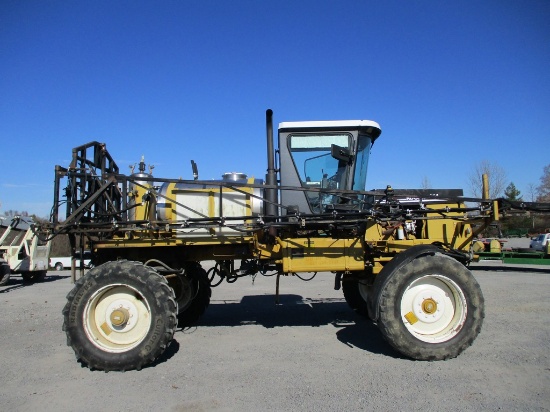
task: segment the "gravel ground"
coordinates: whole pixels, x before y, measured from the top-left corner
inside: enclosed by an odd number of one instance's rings
[[[504,266],[498,262],[473,264],[473,273],[480,283],[486,300],[486,317],[482,332],[472,346],[456,359],[438,362],[419,362],[402,358],[387,345],[376,327],[349,309],[340,291],[333,291],[333,275],[321,272],[312,282],[304,282],[294,277],[281,278],[281,305],[274,305],[275,278],[243,278],[235,284],[224,284],[214,289],[211,305],[196,328],[176,332],[174,342],[159,361],[143,370],[123,373],[91,371],[77,363],[61,329],[65,296],[72,287],[68,272],[49,272],[45,282],[27,286],[16,276],[0,289],[1,327],[0,346],[2,350],[0,397],[2,410],[111,411],[219,411],[298,410],[311,411],[377,410],[444,410],[448,411],[511,410],[550,411],[550,267]]]

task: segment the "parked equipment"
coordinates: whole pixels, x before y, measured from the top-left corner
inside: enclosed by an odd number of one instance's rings
[[[32,226],[32,220],[25,217],[17,216],[12,218],[7,218],[0,217],[0,225],[4,230],[0,238],[0,286],[7,284],[12,273],[20,274],[25,282],[30,282],[40,281],[43,280],[48,269],[48,262],[50,246],[50,242],[41,240],[33,233]]]
[[[471,345],[480,331],[484,316],[484,301],[481,289],[466,265],[472,258],[471,244],[484,227],[499,217],[499,201],[486,198],[468,206],[458,190],[395,190],[390,186],[383,190],[365,191],[368,161],[372,146],[381,133],[380,125],[372,121],[287,122],[279,124],[277,160],[273,140],[272,112],[267,110],[267,173],[265,181],[240,174],[228,174],[220,181],[199,181],[196,164],[191,160],[194,180],[156,178],[141,159],[139,170],[128,176],[120,173],[105,144],[94,142],[74,148],[71,164],[67,167],[56,166],[52,222],[37,229],[44,240],[61,233],[68,233],[73,251],[92,250],[94,268],[78,276],[72,268],[76,283],[63,310],[65,332],[78,360],[92,368],[106,370],[140,369],[160,356],[171,342],[176,326],[184,327],[196,321],[210,303],[211,289],[224,281],[232,283],[244,276],[276,274],[276,295],[281,276],[332,271],[336,290],[342,288],[346,300],[353,309],[376,322],[387,341],[402,354],[421,361],[454,358]],[[65,221],[58,221],[59,204],[66,202]],[[202,261],[216,262],[208,271],[202,268]]]

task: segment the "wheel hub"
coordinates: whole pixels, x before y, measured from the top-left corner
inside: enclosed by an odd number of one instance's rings
[[[437,303],[434,299],[430,298],[426,299],[422,302],[422,310],[427,314],[434,314],[437,310]]]
[[[104,321],[106,322],[106,326],[119,332],[127,332],[133,329],[139,320],[139,312],[136,304],[129,299],[115,299],[106,308]]]
[[[445,311],[445,299],[447,297],[443,291],[430,285],[424,285],[416,291],[413,301],[413,312],[420,321],[430,323],[437,322],[443,315]]]
[[[121,308],[117,308],[112,311],[110,316],[110,320],[112,324],[112,325],[120,327],[121,326],[128,322],[130,315],[129,311],[126,308],[122,307]]]

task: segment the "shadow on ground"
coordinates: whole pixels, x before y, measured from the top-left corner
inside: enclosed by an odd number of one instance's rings
[[[6,285],[0,287],[0,293],[6,293],[14,291],[22,288],[32,286],[38,283],[48,283],[66,279],[71,275],[47,275],[43,280],[36,282],[28,281],[24,281],[21,276],[16,274],[12,274]]]
[[[239,301],[212,301],[207,309],[205,314],[197,324],[197,327],[236,327],[248,325],[256,325],[266,328],[310,326],[308,327],[317,327],[331,325],[337,329],[336,334],[337,339],[349,347],[354,347],[370,352],[400,359],[400,354],[392,349],[390,345],[386,342],[376,325],[371,321],[356,314],[343,299],[328,298],[308,299],[298,295],[288,294],[279,296],[279,304],[275,304],[275,297],[271,295],[259,295],[245,296]],[[190,327],[186,332],[193,331]]]
[[[158,365],[168,361],[169,360],[178,352],[180,347],[179,342],[175,339],[173,339],[170,344],[160,357],[159,357],[152,363],[148,365],[144,366],[144,368],[154,367]]]

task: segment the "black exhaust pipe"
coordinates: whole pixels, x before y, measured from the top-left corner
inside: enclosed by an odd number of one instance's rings
[[[268,165],[266,177],[266,185],[274,187],[277,186],[277,173],[275,167],[275,157],[273,135],[273,119],[272,121],[273,111],[269,108],[266,112],[267,149],[267,163]],[[265,195],[266,201],[264,209],[266,216],[271,216],[276,217],[278,214],[278,206],[277,208],[278,198],[277,189],[273,188],[269,188],[265,190]]]

